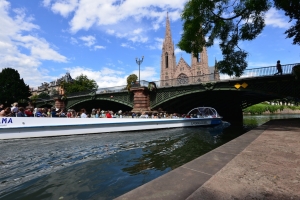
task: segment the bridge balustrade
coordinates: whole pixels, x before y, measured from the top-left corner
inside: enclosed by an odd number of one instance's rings
[[[215,79],[218,77],[217,74],[212,73],[203,75],[188,77],[182,77],[174,79],[165,80],[157,81],[153,81],[156,85],[157,88],[164,87],[184,86],[185,85],[198,84],[203,83],[220,81],[234,79],[238,79],[252,77],[269,76],[273,76],[276,72],[277,74],[277,67],[275,66],[271,66],[267,67],[257,68],[247,69],[245,70],[242,76],[238,77],[232,76],[228,76],[230,75],[219,73],[219,79]],[[295,63],[297,64],[290,64],[282,65],[283,74],[291,74],[292,70],[295,65],[299,65],[299,63]]]

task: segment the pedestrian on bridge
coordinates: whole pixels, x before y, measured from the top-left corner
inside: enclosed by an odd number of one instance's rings
[[[278,59],[276,67],[277,69],[277,73],[273,74],[276,75],[280,75],[278,74],[282,75],[282,67],[280,63],[280,59],[279,61]]]

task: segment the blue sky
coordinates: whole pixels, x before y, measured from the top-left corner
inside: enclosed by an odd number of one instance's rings
[[[0,0],[0,70],[9,67],[18,70],[25,83],[37,88],[42,82],[48,82],[59,78],[67,72],[70,72],[73,78],[83,73],[98,82],[99,87],[105,87],[125,85],[127,76],[133,73],[138,74],[138,66],[135,61],[136,57],[145,57],[141,67],[141,79],[151,81],[159,80],[160,75],[161,47],[165,32],[165,25],[166,13],[169,12],[172,34],[175,44],[179,42],[182,31],[182,23],[180,15],[186,0],[100,0],[10,0]],[[249,42],[241,42],[240,47],[249,52],[248,63],[250,68],[269,66],[274,65],[279,58],[282,64],[300,63],[300,46],[292,45],[292,39],[286,39],[285,30],[290,26],[288,17],[287,19],[282,12],[272,9],[266,14],[266,27],[257,39]],[[215,45],[208,49],[209,65],[213,67],[215,58],[220,61],[222,57],[217,40]],[[176,47],[177,62],[182,57],[190,64],[190,56]]]

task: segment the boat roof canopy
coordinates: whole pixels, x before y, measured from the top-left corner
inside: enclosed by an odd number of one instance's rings
[[[214,108],[210,107],[199,107],[195,108],[190,111],[189,111],[187,115],[199,115],[204,117],[205,116],[211,116],[220,117],[220,116],[216,110]]]

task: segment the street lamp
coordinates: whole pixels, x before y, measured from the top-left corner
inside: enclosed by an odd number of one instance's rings
[[[139,84],[141,87],[140,82],[141,78],[140,77],[140,64],[143,62],[144,56],[142,56],[142,59],[140,59],[136,58],[136,62],[139,66]]]

